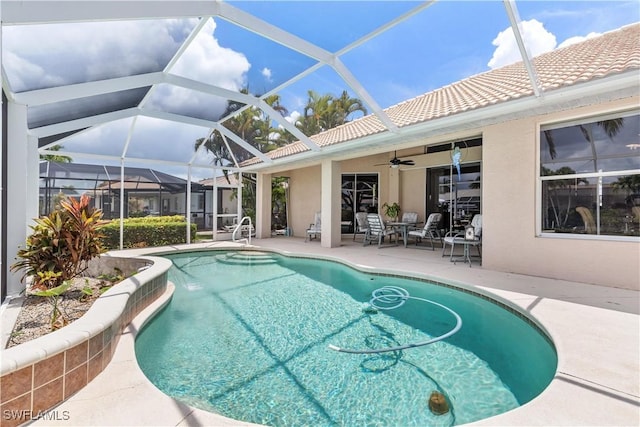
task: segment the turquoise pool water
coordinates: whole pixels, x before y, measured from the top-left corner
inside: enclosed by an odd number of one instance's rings
[[[261,253],[249,256],[241,252],[179,253],[167,256],[174,264],[168,276],[177,286],[171,303],[144,327],[136,341],[136,355],[143,372],[160,390],[190,405],[240,420],[274,426],[327,425],[358,426],[447,426],[471,422],[511,410],[533,399],[549,384],[556,370],[557,358],[552,344],[527,321],[486,299],[448,287],[410,279],[362,273],[339,263]],[[446,340],[416,348],[374,355],[341,353],[328,348],[329,344],[349,348],[381,348],[423,341],[453,329],[456,319],[444,309],[412,299],[395,310],[371,312],[365,308],[373,290],[385,286],[400,286],[413,296],[428,299],[451,308],[462,317],[462,328]],[[427,401],[434,390],[445,394],[451,410],[443,415],[433,415]]]

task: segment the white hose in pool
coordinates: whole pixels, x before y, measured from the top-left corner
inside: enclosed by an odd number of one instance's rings
[[[371,354],[396,351],[427,345],[440,341],[456,333],[462,327],[462,320],[458,314],[451,309],[441,304],[427,299],[410,296],[407,290],[403,288],[394,286],[384,286],[384,287],[374,290],[369,305],[375,309],[384,310],[391,310],[402,306],[409,299],[413,299],[429,303],[445,309],[455,317],[456,321],[455,327],[445,334],[420,342],[408,344],[400,346],[376,349],[347,349],[336,346],[332,344],[328,344],[330,349],[341,352],[357,354]]]

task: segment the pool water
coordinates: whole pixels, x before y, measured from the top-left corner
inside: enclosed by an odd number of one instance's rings
[[[145,326],[136,340],[136,359],[147,377],[165,393],[192,406],[244,421],[274,426],[327,425],[358,426],[447,426],[467,423],[509,411],[533,399],[550,383],[558,361],[552,343],[526,320],[483,298],[451,288],[416,280],[363,273],[334,262],[261,253],[211,251],[168,255],[174,264],[168,278],[177,286],[170,304]],[[400,286],[413,296],[428,299],[451,308],[462,317],[462,328],[452,337],[426,346],[379,354],[346,354],[329,349],[329,344],[347,348],[385,348],[423,341],[443,334],[455,327],[455,318],[443,308],[411,299],[395,310],[371,312],[365,308],[373,290],[386,286]],[[433,415],[427,401],[434,390],[445,394],[451,411],[442,415]]]

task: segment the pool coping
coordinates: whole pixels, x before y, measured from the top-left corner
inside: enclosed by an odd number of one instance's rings
[[[553,341],[557,350],[558,366],[555,376],[551,383],[538,397],[514,410],[472,423],[470,425],[554,425],[562,424],[601,425],[633,425],[640,421],[640,400],[636,389],[628,390],[602,385],[596,379],[573,374],[570,364],[574,362],[574,356],[566,357],[571,350],[566,348],[565,332],[557,330],[557,319],[546,319],[546,314],[533,316],[536,323]],[[163,394],[148,381],[137,365],[133,347],[135,332],[160,308],[152,309],[161,302],[157,301],[142,312],[130,325],[133,329],[123,334],[111,362],[105,371],[76,395],[58,407],[54,411],[68,411],[77,419],[71,424],[80,425],[104,425],[106,420],[108,425],[131,425],[131,412],[119,410],[118,413],[129,413],[126,417],[120,417],[115,414],[102,412],[95,416],[94,411],[86,411],[87,401],[103,402],[108,398],[104,391],[106,381],[121,394],[133,389],[137,390],[132,402],[140,402],[138,396],[144,395],[145,404],[153,403],[154,411],[135,412],[135,424],[142,425],[252,425],[248,423],[226,418],[219,415],[189,407]],[[456,280],[446,280],[456,287],[469,288],[476,294],[478,290],[528,316],[530,312],[527,308],[534,296],[470,285]],[[176,249],[193,252],[205,250],[244,249],[274,252],[282,255],[300,257],[298,253],[262,246],[250,246],[224,243],[213,245],[209,244],[191,245],[187,247],[156,248],[151,251],[144,251],[145,255],[173,253]],[[589,307],[589,315],[594,310],[613,316],[618,321],[638,320],[636,315]],[[374,273],[413,277],[431,281],[430,275],[406,273],[397,270],[376,268]],[[368,267],[331,256],[316,254],[312,257],[339,262],[362,271],[368,271]],[[553,310],[577,309],[576,304],[552,300]],[[113,384],[112,379],[123,376],[121,372],[126,372],[122,383]],[[119,399],[112,404],[116,407],[123,407]],[[636,339],[630,345],[635,352]],[[137,406],[126,403],[126,407],[133,408]],[[70,425],[69,421],[57,425]],[[598,408],[608,408],[604,412]],[[53,424],[49,420],[46,425]]]

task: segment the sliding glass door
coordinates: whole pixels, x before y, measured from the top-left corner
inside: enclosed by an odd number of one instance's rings
[[[460,226],[468,223],[475,214],[481,213],[481,162],[460,165],[460,177],[455,167],[451,166],[432,168],[428,169],[427,176],[428,183],[427,206],[427,212],[441,212],[443,216],[443,228],[449,230],[454,226]]]
[[[355,221],[355,213],[360,212],[378,212],[378,174],[344,174],[342,177],[342,216],[341,214],[342,233],[353,233]]]

